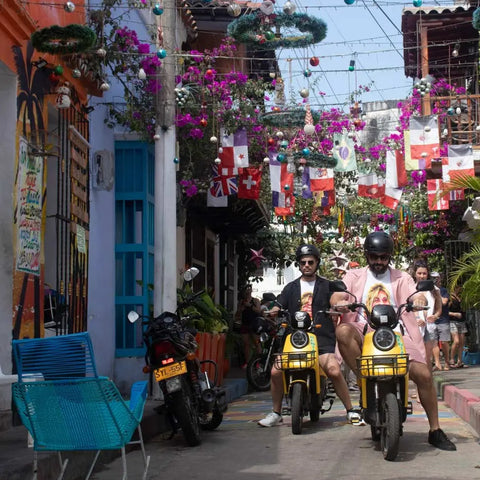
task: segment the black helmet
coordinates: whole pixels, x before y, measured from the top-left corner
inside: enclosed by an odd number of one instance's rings
[[[318,262],[320,259],[320,254],[317,248],[313,245],[307,244],[303,244],[298,247],[296,251],[296,260],[299,261],[302,256],[311,255],[317,258]]]
[[[368,254],[368,253],[379,254],[387,254],[392,255],[394,248],[394,243],[392,238],[386,232],[380,231],[376,231],[367,235],[364,242],[364,252]]]

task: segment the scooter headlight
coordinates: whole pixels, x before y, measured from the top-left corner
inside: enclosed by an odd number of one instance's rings
[[[383,351],[387,351],[391,349],[395,346],[396,340],[395,334],[390,328],[384,327],[380,327],[374,332],[373,336],[373,340],[374,346],[378,349]]]
[[[301,330],[295,330],[291,335],[291,343],[294,348],[302,349],[303,348],[308,345],[309,338],[307,333]]]

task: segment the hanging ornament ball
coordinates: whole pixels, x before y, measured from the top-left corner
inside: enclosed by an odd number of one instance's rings
[[[108,91],[110,89],[110,85],[105,81],[100,85],[100,90],[103,91]]]
[[[106,50],[103,48],[99,48],[96,52],[96,53],[99,57],[104,58],[106,55]]]
[[[208,123],[206,119],[204,118],[202,118],[199,123],[201,123],[199,124],[203,127],[206,127]]]
[[[271,30],[267,30],[264,35],[266,40],[268,40],[269,41],[274,39],[275,37],[275,33]]]
[[[78,69],[74,69],[73,68],[72,73],[73,78],[80,78],[81,76],[81,71]]]
[[[431,127],[427,125],[424,127],[424,131],[426,132],[430,132],[431,131]]]
[[[173,162],[175,164],[179,164],[179,159],[178,157],[174,157]]]
[[[311,70],[307,68],[308,69],[305,69],[303,73],[306,78],[310,77],[312,74]]]
[[[290,191],[290,185],[286,184],[284,186],[284,190],[288,191],[289,189]]]
[[[282,140],[280,144],[282,148],[284,148],[288,147],[288,140]]]
[[[214,163],[217,165],[221,164],[221,159],[217,157],[216,159],[215,157]]]
[[[269,157],[265,157],[264,156],[263,161],[265,164],[269,164],[270,160]]]
[[[422,152],[421,155],[421,157],[426,158],[428,155],[428,153],[426,152]]]
[[[315,56],[311,57],[309,61],[310,65],[315,67],[319,65],[319,58]]]
[[[212,136],[210,139],[210,142],[214,144],[217,143],[218,140],[216,136]]]
[[[141,80],[145,80],[147,76],[145,70],[142,68],[140,68],[138,72],[138,78]]]
[[[296,5],[289,0],[287,0],[283,7],[283,12],[288,15],[291,15],[295,13],[296,9]]]
[[[284,137],[284,133],[281,131],[277,131],[276,134],[277,138],[282,139]]]
[[[422,0],[413,0],[413,5],[414,7],[418,7],[422,6],[422,2],[423,4]]]
[[[453,115],[455,112],[453,108],[454,107],[449,107],[447,110],[447,114],[449,115]]]
[[[159,49],[157,52],[157,57],[161,59],[165,58],[167,55],[167,53],[165,49]]]
[[[280,162],[281,162],[285,161],[286,157],[283,153],[279,153],[277,156],[277,160]]]
[[[480,131],[480,125],[477,125],[475,129],[477,130],[475,131]],[[448,129],[447,132],[448,134]]]
[[[302,154],[305,156],[309,156],[310,154],[311,153],[309,148],[305,148],[302,150]]]
[[[227,8],[227,12],[230,16],[234,17],[238,17],[241,13],[241,7],[236,3],[230,3]]]
[[[276,77],[276,73],[274,72],[270,72],[269,74],[270,78],[274,79]]]
[[[210,76],[214,75],[214,71],[211,69],[207,69],[205,73],[207,75],[205,76]]]
[[[64,68],[60,65],[56,65],[54,68],[54,73],[57,75],[62,75],[64,71]]]
[[[309,186],[305,184],[302,185],[302,190],[307,191],[305,190],[309,190]]]
[[[223,148],[221,147],[218,148],[218,153],[221,154],[223,153]]]
[[[64,10],[69,13],[70,13],[74,12],[75,8],[75,4],[72,2],[68,0],[64,6]]]
[[[159,134],[155,134],[153,137],[154,140],[156,141],[160,140],[160,136]]]
[[[355,2],[355,0],[344,0],[345,4],[349,5],[353,5]]]
[[[153,9],[153,13],[156,15],[162,15],[164,11],[163,7],[159,4],[156,4]]]
[[[302,158],[299,159],[299,163],[302,165],[304,165],[308,162],[307,161],[306,159],[302,157]]]
[[[306,135],[312,135],[315,131],[315,126],[311,124],[306,124],[304,127],[304,131]]]
[[[303,88],[305,89],[300,90],[300,96],[303,98],[308,98],[309,96],[309,90],[307,88]]]
[[[49,75],[49,79],[52,84],[56,84],[58,83],[60,79],[58,75],[53,72]]]
[[[271,146],[275,145],[276,142],[274,141],[276,140],[270,137],[267,142],[269,146]]]
[[[463,112],[462,111],[460,107],[457,107],[456,110],[456,114],[459,115]]]

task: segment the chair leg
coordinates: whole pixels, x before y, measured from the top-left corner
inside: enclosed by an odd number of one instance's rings
[[[57,476],[57,480],[62,480],[68,464],[69,460],[67,459],[64,460],[66,461],[62,461],[61,451],[58,451],[58,455],[60,466],[60,472],[58,478]]]
[[[32,480],[37,480],[38,466],[38,455],[37,451],[34,450],[33,453],[33,475]]]
[[[86,477],[85,476],[85,480],[89,480],[90,477],[92,473],[96,463],[101,451],[99,450],[98,449],[95,455],[94,459],[91,465]]]
[[[127,470],[126,455],[125,448],[124,445],[121,449],[122,456],[122,460],[123,474],[122,480],[127,480],[128,477]]]

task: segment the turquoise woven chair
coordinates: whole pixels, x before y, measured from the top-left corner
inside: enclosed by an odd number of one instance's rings
[[[69,459],[62,460],[61,451],[95,450],[96,454],[85,479],[89,479],[93,471],[101,450],[121,449],[124,480],[128,479],[125,448],[127,444],[140,444],[144,462],[143,480],[147,477],[150,457],[146,455],[140,425],[147,394],[147,382],[137,382],[132,387],[130,404],[123,399],[114,383],[106,378],[87,378],[86,379],[54,380],[27,382],[18,382],[12,385],[12,396],[22,421],[32,436],[34,452],[33,479],[37,478],[38,461],[37,452],[46,451],[58,451],[61,471],[58,480],[63,478]],[[131,440],[136,429],[138,433],[138,440]]]

